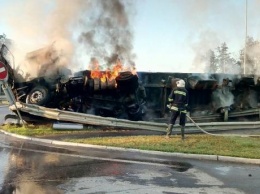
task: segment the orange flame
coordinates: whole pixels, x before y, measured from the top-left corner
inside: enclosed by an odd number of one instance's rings
[[[122,72],[123,67],[121,61],[119,60],[117,60],[116,64],[112,66],[112,69],[108,69],[104,72],[101,71],[99,67],[99,65],[97,61],[95,61],[92,63],[93,69],[91,72],[91,78],[99,78],[102,82],[106,82],[106,80],[110,80],[108,81],[114,80],[119,74],[121,70]]]

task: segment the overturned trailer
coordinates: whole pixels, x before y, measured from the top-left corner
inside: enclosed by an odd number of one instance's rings
[[[189,112],[192,117],[198,120],[214,114],[213,121],[227,120],[228,115],[239,112],[256,109],[258,108],[259,86],[254,83],[254,79],[249,77],[237,77],[232,80],[227,79],[229,75],[213,75],[208,79],[203,79],[204,74],[166,73],[159,73],[139,72],[135,75],[130,72],[122,72],[113,80],[94,78],[90,78],[91,71],[87,70],[86,71],[78,72],[65,82],[55,81],[57,82],[46,82],[44,78],[38,78],[28,82],[21,82],[15,83],[13,90],[17,100],[24,103],[40,105],[49,108],[54,108],[67,111],[76,112],[123,119],[166,122],[169,116],[169,110],[167,109],[168,97],[171,91],[176,85],[176,80],[183,79],[186,81],[187,89],[190,93],[189,104]],[[227,77],[220,82],[218,81],[221,76]]]
[[[165,118],[169,118],[169,111],[166,107],[167,101],[172,88],[176,87],[176,80],[183,79],[186,83],[186,88],[190,94],[189,103],[189,114],[197,120],[208,121],[205,117],[212,118],[211,121],[219,121],[227,120],[230,115],[233,117],[234,113],[238,117],[241,115],[245,116],[246,114],[236,114],[244,111],[253,110],[248,113],[249,116],[256,115],[259,103],[259,98],[260,86],[255,76],[249,75],[244,76],[231,74],[216,74],[194,73],[161,73],[139,72],[138,75],[145,89],[147,97],[146,100],[146,105],[151,112],[152,109],[152,114],[154,118]]]
[[[219,115],[213,119],[223,118],[227,119],[229,113],[258,108],[260,87],[256,77],[250,75],[246,76],[225,74],[216,74],[170,73],[140,72],[134,73],[130,71],[122,71],[112,78],[108,76],[102,77],[92,77],[92,70],[79,71],[72,75],[70,69],[60,64],[60,56],[52,50],[54,48],[41,49],[28,54],[27,58],[38,72],[37,76],[30,79],[20,73],[21,68],[12,66],[5,55],[4,48],[7,47],[3,44],[1,47],[0,59],[6,65],[9,74],[8,83],[11,87],[15,97],[16,101],[28,104],[33,104],[49,108],[81,113],[97,115],[105,117],[111,117],[136,121],[140,120],[151,121],[165,122],[169,116],[169,111],[167,108],[167,99],[171,91],[176,85],[176,81],[180,79],[185,80],[187,89],[190,93],[189,106],[190,116],[200,118],[210,115]],[[27,120],[34,119],[34,116],[27,112],[21,112],[22,116]]]

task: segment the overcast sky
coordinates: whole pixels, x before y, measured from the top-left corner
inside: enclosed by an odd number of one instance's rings
[[[131,8],[127,8],[128,4],[124,4],[127,11],[128,26],[122,25],[120,31],[116,32],[116,36],[127,35],[123,30],[130,29],[132,34],[127,38],[121,39],[126,41],[128,52],[125,56],[129,57],[135,64],[138,71],[167,72],[204,72],[203,64],[200,64],[200,57],[209,49],[213,50],[222,43],[226,42],[233,57],[237,58],[239,51],[243,46],[245,41],[245,12],[246,0],[139,0],[131,1]],[[83,23],[89,30],[98,28],[87,14],[88,13],[96,14],[95,7],[87,5],[87,0],[57,0],[53,1],[41,0],[8,0],[10,1],[0,0],[1,7],[0,28],[0,34],[4,33],[15,43],[14,50],[17,60],[21,60],[24,53],[40,48],[53,42],[59,36],[74,42],[69,53],[78,58],[78,60],[74,60],[80,70],[85,68],[91,56],[79,49],[82,47],[78,42],[83,27],[78,25]],[[247,19],[247,28],[248,34],[256,39],[260,39],[260,13],[258,9],[260,6],[260,0],[248,0]],[[95,47],[105,47],[110,42],[103,38],[103,42],[95,45]],[[96,48],[92,53],[97,53],[98,49]],[[111,14],[108,16],[113,16],[116,14]],[[78,51],[71,52],[73,49]],[[110,35],[105,32],[105,35]]]

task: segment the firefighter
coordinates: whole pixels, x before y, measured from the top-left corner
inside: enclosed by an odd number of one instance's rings
[[[177,88],[174,88],[168,98],[169,104],[166,106],[170,109],[171,113],[169,124],[167,129],[166,138],[169,138],[172,132],[172,129],[175,123],[178,116],[179,116],[179,124],[181,127],[181,132],[182,140],[184,140],[184,133],[186,120],[186,116],[188,104],[189,95],[187,90],[185,88],[185,84],[184,80],[181,79],[176,82],[177,86]]]

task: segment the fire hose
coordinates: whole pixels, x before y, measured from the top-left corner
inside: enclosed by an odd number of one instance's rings
[[[216,134],[210,133],[202,129],[188,114],[186,114],[186,117],[200,130],[204,133],[209,135],[216,136],[232,136],[247,137],[260,137],[260,135],[251,135],[245,134],[247,135],[232,134]]]

